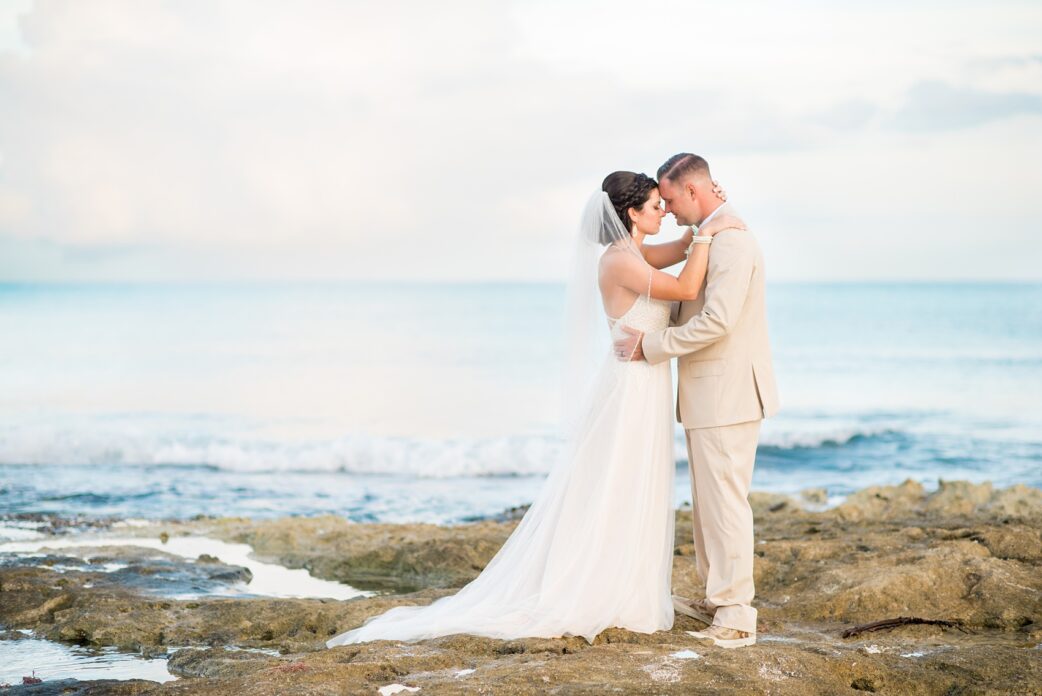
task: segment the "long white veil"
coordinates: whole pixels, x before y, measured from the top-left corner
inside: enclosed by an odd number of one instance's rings
[[[604,252],[611,246],[642,257],[629,232],[624,226],[606,192],[597,190],[588,200],[583,209],[572,259],[572,265],[567,285],[567,299],[564,330],[566,351],[565,355],[562,403],[564,434],[570,439],[589,411],[593,388],[606,361],[612,359],[609,319],[603,305],[600,287],[600,259]]]
[[[414,640],[463,632],[497,638],[580,635],[591,641],[608,625],[648,632],[670,628],[673,618],[670,588],[673,540],[673,482],[671,384],[668,372],[616,361],[610,349],[608,323],[601,301],[598,282],[599,258],[608,244],[639,254],[606,194],[598,191],[588,202],[581,218],[568,294],[568,337],[565,447],[532,504],[509,538],[477,577],[454,594],[422,606],[398,606],[326,642],[327,647],[376,639]]]

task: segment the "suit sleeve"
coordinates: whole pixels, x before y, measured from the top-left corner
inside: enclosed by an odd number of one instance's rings
[[[721,339],[731,331],[740,316],[747,297],[755,262],[754,248],[739,237],[743,232],[721,232],[714,240],[710,255],[704,306],[701,312],[682,325],[646,334],[642,342],[642,350],[648,363],[653,364],[698,351]]]

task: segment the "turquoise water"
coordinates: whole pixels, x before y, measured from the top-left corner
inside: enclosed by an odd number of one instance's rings
[[[553,284],[343,285],[135,286],[0,285],[0,511],[131,517],[181,517],[214,512],[260,516],[333,512],[361,520],[458,520],[484,516],[529,500],[557,455],[563,288]],[[934,486],[939,478],[1042,485],[1042,285],[932,284],[776,284],[769,288],[771,335],[784,412],[764,425],[754,481],[756,489],[786,491],[822,485],[837,497],[866,485],[897,482],[910,477]],[[678,503],[689,498],[678,431]]]

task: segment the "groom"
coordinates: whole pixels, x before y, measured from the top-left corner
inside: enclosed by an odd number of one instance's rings
[[[755,238],[750,231],[724,230],[712,238],[706,282],[696,300],[681,303],[674,327],[645,334],[625,326],[628,337],[615,342],[616,354],[655,363],[678,357],[678,387],[677,416],[685,429],[692,486],[694,539],[697,572],[706,585],[706,598],[693,601],[674,595],[675,610],[711,624],[706,630],[692,634],[704,642],[730,648],[752,645],[756,639],[756,609],[751,606],[754,595],[753,566],[753,515],[747,497],[751,480],[761,420],[777,413],[778,401],[767,335],[764,258]],[[722,211],[735,216],[735,211],[716,197],[706,159],[684,152],[672,157],[658,169],[659,193],[678,224],[699,226]]]

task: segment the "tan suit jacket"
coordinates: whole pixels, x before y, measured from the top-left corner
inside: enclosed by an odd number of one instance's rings
[[[677,417],[685,429],[717,427],[757,420],[774,415],[779,406],[767,332],[764,259],[759,244],[751,231],[723,230],[716,235],[711,246],[706,280],[696,300],[681,303],[675,326],[659,332],[648,332],[643,339],[642,348],[647,361],[653,364],[678,356],[678,384]],[[736,215],[730,204],[725,204],[719,212]]]

